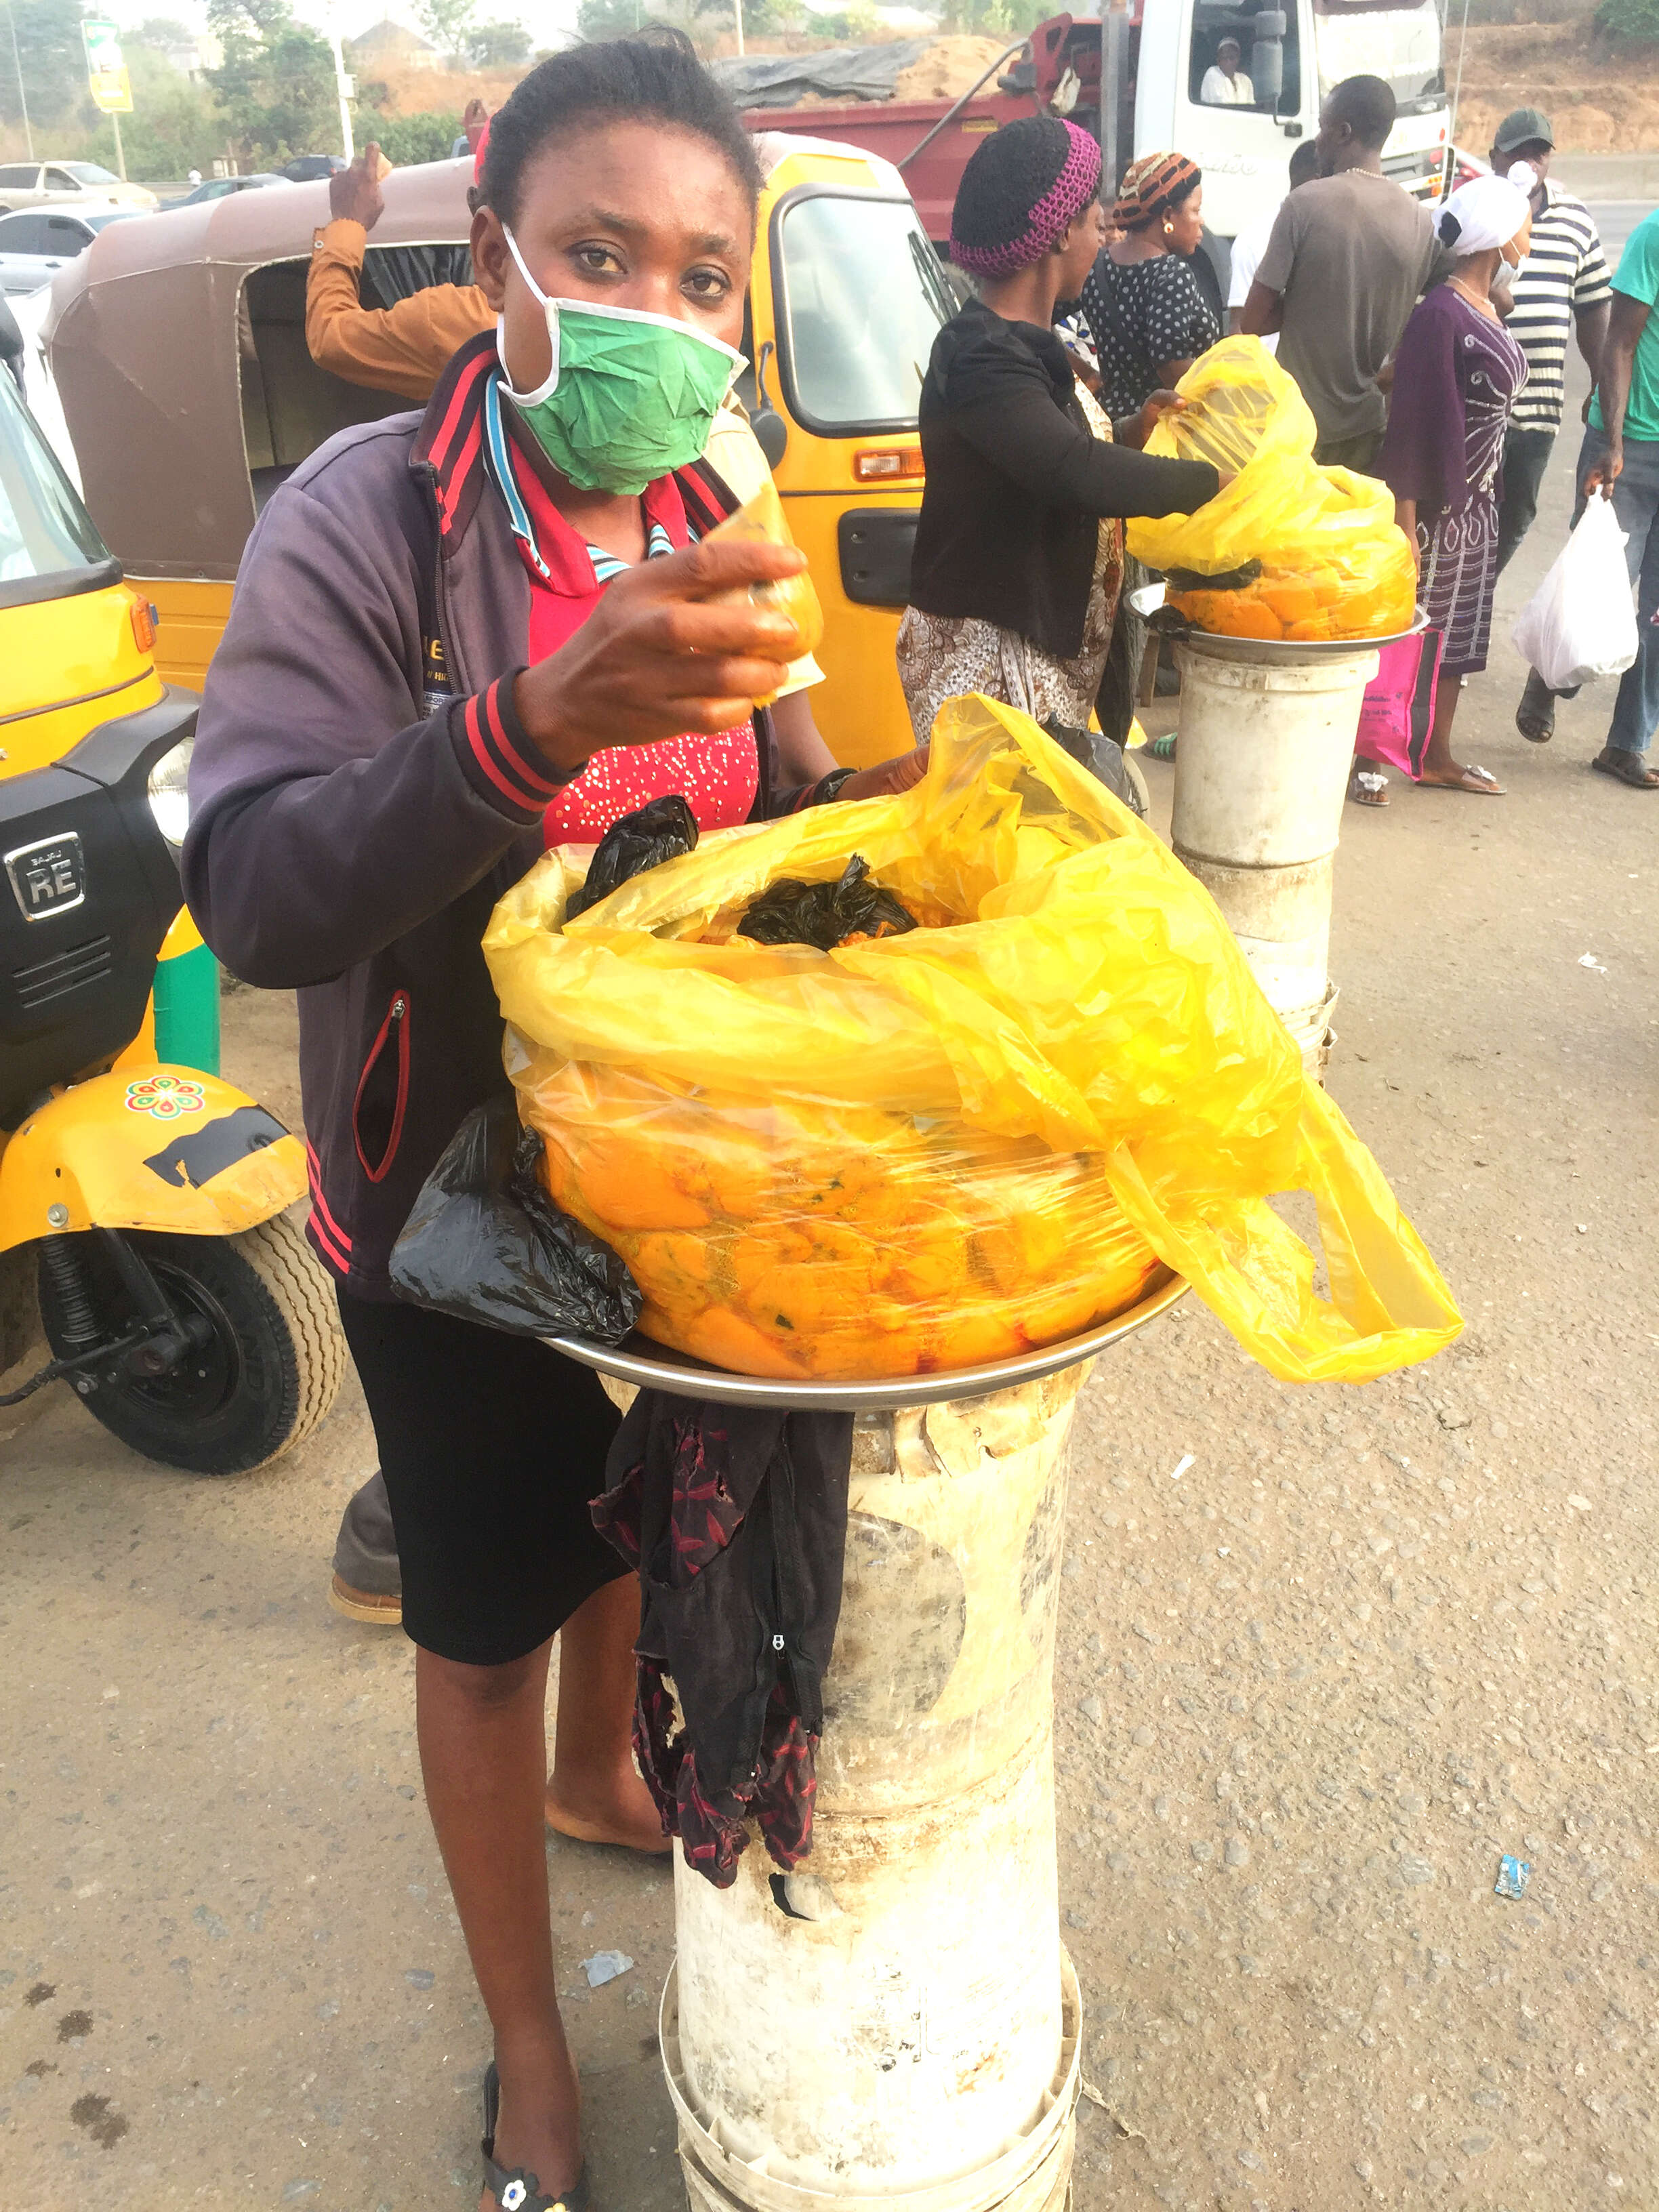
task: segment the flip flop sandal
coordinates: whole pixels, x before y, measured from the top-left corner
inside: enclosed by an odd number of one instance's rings
[[[1145,749],[1152,757],[1165,763],[1173,761],[1176,757],[1176,738],[1174,734],[1168,734],[1152,739]]]
[[[1376,770],[1356,769],[1351,773],[1346,796],[1352,803],[1373,807],[1386,807],[1390,804],[1388,778]]]
[[[1472,764],[1465,768],[1457,781],[1443,781],[1424,776],[1419,783],[1419,789],[1462,792],[1475,795],[1498,796],[1506,795],[1504,789],[1490,772],[1479,766]]]
[[[1592,769],[1613,777],[1637,789],[1659,789],[1659,772],[1649,766],[1645,757],[1624,749],[1607,747],[1589,763]]]
[[[1515,714],[1516,728],[1523,738],[1534,744],[1544,744],[1552,740],[1555,727],[1555,696],[1530,676]]]
[[[483,2084],[483,2134],[480,2147],[483,2162],[485,2185],[492,2191],[501,2212],[590,2212],[591,2190],[585,2163],[573,2188],[557,2197],[541,2191],[536,2172],[522,2168],[506,2171],[496,2163],[493,2154],[500,2101],[500,2081],[495,2063],[491,2060]]]

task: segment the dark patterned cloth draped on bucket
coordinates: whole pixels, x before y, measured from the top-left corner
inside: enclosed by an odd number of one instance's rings
[[[1416,501],[1420,571],[1419,599],[1430,627],[1443,636],[1442,678],[1476,672],[1486,668],[1498,564],[1500,478],[1505,434],[1514,401],[1527,380],[1526,359],[1514,339],[1448,282],[1433,290],[1415,307],[1399,346],[1389,420],[1378,470],[1399,499]]]

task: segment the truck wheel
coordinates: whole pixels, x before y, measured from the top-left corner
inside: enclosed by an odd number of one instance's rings
[[[330,1410],[343,1377],[347,1356],[330,1279],[296,1227],[283,1215],[231,1238],[131,1231],[130,1237],[176,1307],[208,1320],[214,1334],[207,1349],[164,1376],[99,1382],[81,1401],[118,1439],[147,1457],[186,1471],[219,1476],[263,1468],[305,1437]],[[114,1335],[127,1328],[132,1312],[127,1292],[95,1239],[88,1237],[83,1249],[100,1323]],[[55,1287],[43,1269],[39,1281],[43,1323],[55,1356],[70,1347]]]

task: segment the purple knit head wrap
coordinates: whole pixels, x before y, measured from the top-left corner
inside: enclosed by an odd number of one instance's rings
[[[1030,117],[1009,125],[981,141],[964,170],[951,216],[951,258],[955,264],[975,276],[994,278],[1009,276],[1036,263],[1055,246],[1070,224],[1097,197],[1102,173],[1101,148],[1091,136],[1064,118]]]

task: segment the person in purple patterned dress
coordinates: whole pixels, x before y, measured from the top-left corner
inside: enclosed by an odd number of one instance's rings
[[[1504,328],[1488,295],[1500,267],[1517,267],[1525,256],[1531,209],[1524,191],[1502,179],[1485,176],[1452,196],[1440,213],[1439,238],[1456,257],[1445,280],[1414,308],[1398,347],[1390,416],[1377,470],[1395,495],[1396,519],[1418,552],[1419,604],[1443,644],[1434,726],[1425,757],[1421,782],[1486,795],[1502,795],[1502,787],[1486,769],[1457,763],[1450,750],[1451,732],[1463,679],[1486,667],[1497,574],[1501,464],[1510,410],[1528,374],[1522,349]]]

